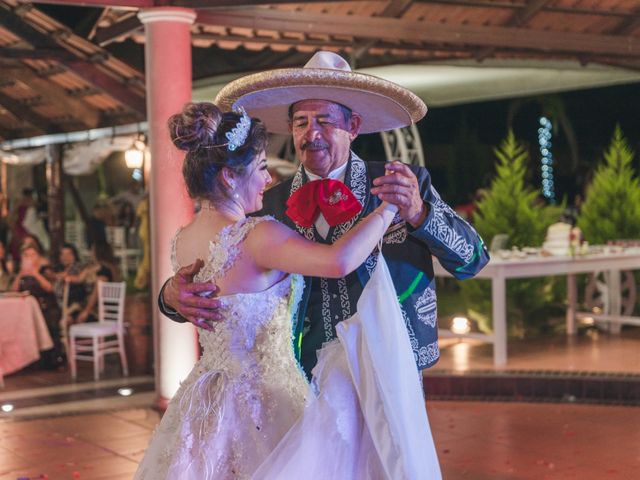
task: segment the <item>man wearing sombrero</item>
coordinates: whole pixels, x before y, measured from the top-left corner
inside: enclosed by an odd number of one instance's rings
[[[246,76],[230,83],[217,94],[216,103],[223,109],[244,108],[250,116],[260,118],[272,133],[291,133],[301,165],[292,179],[276,186],[265,193],[263,214],[269,214],[293,228],[309,239],[324,243],[333,243],[384,200],[397,205],[399,212],[385,236],[382,248],[404,316],[416,365],[420,370],[431,366],[439,359],[435,285],[432,256],[437,257],[442,266],[459,279],[472,277],[489,261],[488,253],[481,239],[472,227],[453,212],[432,186],[430,176],[425,168],[410,166],[397,162],[365,162],[349,148],[359,133],[374,133],[403,127],[419,121],[426,113],[426,105],[410,91],[384,79],[351,71],[345,60],[332,52],[317,52],[303,68],[280,69]],[[375,266],[377,256],[375,252],[353,273],[341,279],[306,278],[306,288],[295,319],[295,344],[301,363],[308,375],[316,362],[316,350],[336,336],[336,324],[355,314],[357,301]],[[202,327],[202,320],[216,320],[217,300],[200,297],[195,293],[213,289],[214,285],[190,283],[196,267],[181,270],[161,290],[159,301],[162,312],[178,321],[188,320]]]

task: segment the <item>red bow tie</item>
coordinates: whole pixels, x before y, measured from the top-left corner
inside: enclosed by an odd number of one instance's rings
[[[348,187],[340,181],[329,179],[324,179],[308,182],[292,194],[286,204],[288,208],[286,213],[297,225],[307,228],[313,225],[319,213],[323,214],[328,224],[332,227],[350,220],[362,210],[362,206]]]

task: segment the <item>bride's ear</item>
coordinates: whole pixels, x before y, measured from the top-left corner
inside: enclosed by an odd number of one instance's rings
[[[221,180],[224,186],[229,190],[233,191],[236,187],[237,180],[235,172],[230,169],[223,167],[221,171]]]

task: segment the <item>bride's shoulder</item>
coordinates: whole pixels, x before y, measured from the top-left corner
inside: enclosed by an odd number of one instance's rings
[[[292,235],[297,235],[297,232],[293,231],[287,226],[271,216],[262,216],[260,217],[251,217],[252,226],[246,237],[247,243],[251,248],[255,249],[256,253],[264,254],[268,252],[270,247],[282,244],[286,239]]]
[[[178,257],[177,246],[179,237],[180,237],[185,227],[181,225],[177,230],[171,240],[171,253],[170,255],[171,259],[171,263],[174,274],[181,266]]]

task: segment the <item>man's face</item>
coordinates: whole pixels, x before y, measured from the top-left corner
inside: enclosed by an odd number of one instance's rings
[[[333,170],[344,164],[348,160],[351,142],[356,138],[360,127],[361,119],[358,114],[353,113],[351,119],[345,120],[342,110],[338,104],[323,100],[304,100],[293,104],[290,127],[297,156],[306,169],[317,175],[324,177]]]
[[[72,250],[68,248],[62,248],[60,252],[60,254],[59,259],[61,264],[66,267],[71,265],[76,262],[75,261],[75,256]]]

